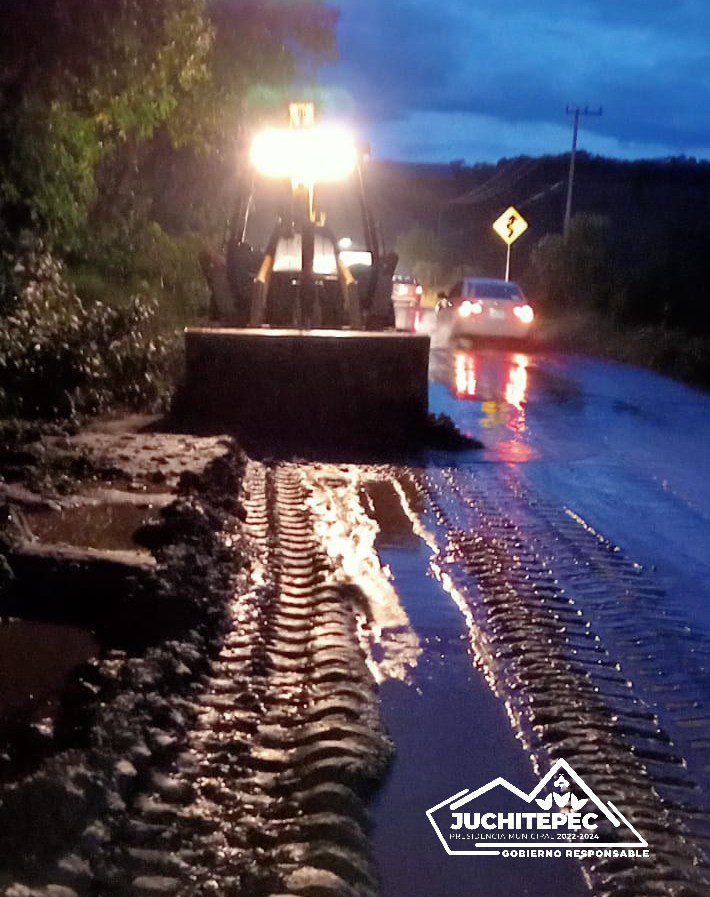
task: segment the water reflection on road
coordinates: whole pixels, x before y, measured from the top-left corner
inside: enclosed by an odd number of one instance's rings
[[[552,386],[536,379],[536,365],[534,356],[522,351],[456,348],[451,351],[438,350],[433,353],[431,367],[433,399],[437,411],[444,410],[470,435],[477,435],[487,447],[482,459],[521,463],[540,458],[540,447],[535,444],[534,435],[529,432],[528,407],[531,399]],[[560,383],[557,391],[566,392]]]
[[[646,370],[609,362],[505,347],[443,345],[432,352],[430,399],[434,411],[447,413],[460,428],[484,442],[484,451],[464,453],[454,460],[434,457],[431,472],[453,464],[458,488],[474,492],[473,505],[492,502],[500,519],[505,519],[545,555],[548,568],[584,605],[587,592],[605,611],[595,610],[596,622],[608,645],[625,659],[624,670],[660,712],[663,722],[688,761],[710,807],[710,612],[710,452],[710,396]],[[599,566],[601,554],[589,551],[596,545],[606,547],[610,566],[595,584],[591,571]],[[566,557],[562,547],[574,545],[576,554]],[[679,709],[686,704],[694,710],[692,719]],[[579,584],[578,573],[584,571],[584,593]],[[687,737],[701,727],[704,736]]]
[[[710,396],[650,372],[604,361],[543,353],[531,346],[451,345],[435,338],[431,361],[431,411],[449,415],[460,429],[484,442],[484,450],[432,453],[425,470],[412,472],[432,507],[426,519],[438,554],[429,561],[431,577],[422,576],[429,545],[390,544],[381,518],[380,555],[391,571],[404,607],[422,640],[423,652],[412,681],[383,687],[383,709],[398,750],[390,780],[377,801],[375,850],[385,868],[383,893],[439,893],[459,897],[470,892],[472,867],[432,853],[424,818],[410,818],[412,808],[426,805],[426,789],[445,794],[439,779],[455,770],[449,789],[484,782],[493,771],[524,779],[505,727],[462,651],[453,606],[438,585],[435,562],[463,594],[483,640],[498,639],[490,658],[492,676],[505,700],[515,703],[512,671],[524,618],[506,617],[514,637],[509,645],[499,606],[509,591],[513,603],[528,594],[530,607],[538,609],[538,590],[553,602],[573,604],[639,706],[653,719],[658,743],[652,750],[625,731],[633,756],[647,759],[659,799],[672,802],[679,786],[694,796],[682,821],[701,846],[710,827],[710,511]],[[583,766],[594,737],[584,707],[576,709],[550,692],[545,706],[557,715],[558,734]],[[476,864],[480,893],[510,892],[515,883]],[[533,627],[525,635],[529,650],[552,651],[544,632]],[[537,897],[550,889],[525,869],[526,892]],[[581,686],[595,669],[579,656],[574,660]],[[518,727],[526,745],[531,744],[523,694]],[[619,762],[599,748],[600,766]],[[626,794],[619,795],[634,814],[644,815]],[[580,885],[567,869],[566,893]],[[456,746],[465,745],[464,760],[457,762]],[[677,861],[685,876],[687,858]],[[471,726],[485,716],[486,726]]]
[[[433,412],[448,414],[460,429],[484,442],[484,451],[460,454],[454,463],[460,468],[484,463],[522,465],[516,474],[551,501],[572,510],[611,540],[633,551],[642,565],[661,569],[671,577],[690,614],[710,632],[710,570],[707,560],[710,525],[710,397],[694,389],[648,371],[610,362],[506,347],[484,346],[459,347],[435,342],[431,360],[430,402]],[[433,457],[433,466],[451,464],[451,457]]]
[[[481,414],[480,426],[486,431],[493,433],[501,460],[528,461],[535,457],[535,453],[526,440],[526,412],[528,396],[530,358],[525,354],[516,352],[486,353],[459,349],[454,352],[452,358],[452,391],[457,399],[479,403]]]

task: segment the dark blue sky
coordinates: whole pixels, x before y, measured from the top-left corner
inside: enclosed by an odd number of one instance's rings
[[[338,0],[342,13],[340,29],[341,61],[324,74],[336,100],[372,141],[374,152],[381,157],[419,161],[493,161],[504,156],[568,152],[571,123],[564,114],[566,104],[604,106],[604,117],[585,120],[580,146],[591,152],[626,158],[687,154],[710,159],[710,0],[509,0]]]

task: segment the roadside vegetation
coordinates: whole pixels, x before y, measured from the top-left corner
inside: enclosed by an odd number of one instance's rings
[[[3,5],[4,52],[0,61],[0,416],[17,415],[42,418],[100,411],[116,403],[145,407],[158,405],[174,373],[174,330],[205,312],[209,296],[198,258],[204,248],[219,249],[229,215],[239,142],[249,122],[285,102],[288,85],[334,55],[336,13],[320,0],[132,0],[7,0]]]
[[[646,366],[699,385],[710,386],[710,317],[706,306],[705,255],[696,247],[697,254],[686,253],[682,245],[672,248],[667,244],[649,250],[646,258],[628,259],[613,242],[609,218],[595,215],[579,215],[572,219],[568,233],[551,235],[540,240],[533,249],[528,280],[538,296],[544,315],[540,333],[543,340],[556,348],[599,355]]]

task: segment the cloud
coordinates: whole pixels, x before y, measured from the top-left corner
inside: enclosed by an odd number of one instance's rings
[[[576,3],[559,0],[522,0],[504,7],[498,0],[437,3],[426,0],[341,0],[341,61],[327,76],[373,126],[376,135],[390,146],[398,133],[411,150],[416,141],[406,128],[433,115],[451,139],[475,149],[475,134],[464,137],[459,129],[484,117],[489,126],[501,127],[501,155],[509,154],[509,137],[516,132],[522,142],[514,154],[539,152],[541,132],[557,138],[556,126],[565,128],[564,109],[567,103],[604,105],[604,117],[586,122],[593,145],[609,148],[616,155],[690,154],[710,144],[710,10],[704,0],[580,0]],[[431,144],[430,134],[419,140]]]
[[[403,118],[369,125],[370,137],[375,155],[380,158],[412,162],[421,161],[444,163],[460,159],[470,161],[495,162],[501,158],[528,155],[561,154],[569,151],[571,131],[564,123],[509,121],[485,114],[461,112],[415,112]],[[582,131],[580,138],[580,148],[590,153],[623,159],[666,157],[678,155],[677,147],[659,142],[635,141]],[[710,141],[704,145],[690,148],[685,154],[699,158],[710,158]]]

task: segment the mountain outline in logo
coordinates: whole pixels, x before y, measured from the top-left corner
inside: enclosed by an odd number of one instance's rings
[[[488,856],[499,855],[503,849],[512,847],[531,848],[641,848],[648,848],[648,843],[611,801],[603,802],[564,759],[558,759],[528,795],[501,776],[473,791],[466,788],[427,810],[426,814],[446,852],[452,856]],[[498,789],[503,789],[526,804],[523,813],[475,813],[475,824],[470,824],[468,807],[478,800]],[[455,849],[435,818],[435,814],[447,806],[454,820],[449,830],[481,830],[480,839],[475,842],[475,849]],[[524,840],[506,840],[505,833],[496,839],[497,827],[488,817],[506,817],[525,818],[528,830]],[[605,827],[622,836],[620,841],[594,841],[589,835],[574,837],[572,833],[584,823],[590,831],[598,829],[598,824],[590,821],[601,818]],[[546,832],[540,835],[540,828],[549,830],[551,822],[555,829],[567,826],[572,830],[569,837],[555,839]],[[544,796],[540,796],[551,782],[554,790]],[[530,840],[536,833],[540,836],[537,840]],[[466,838],[475,840],[474,836],[466,834]],[[625,839],[624,835],[631,835],[633,840]]]

